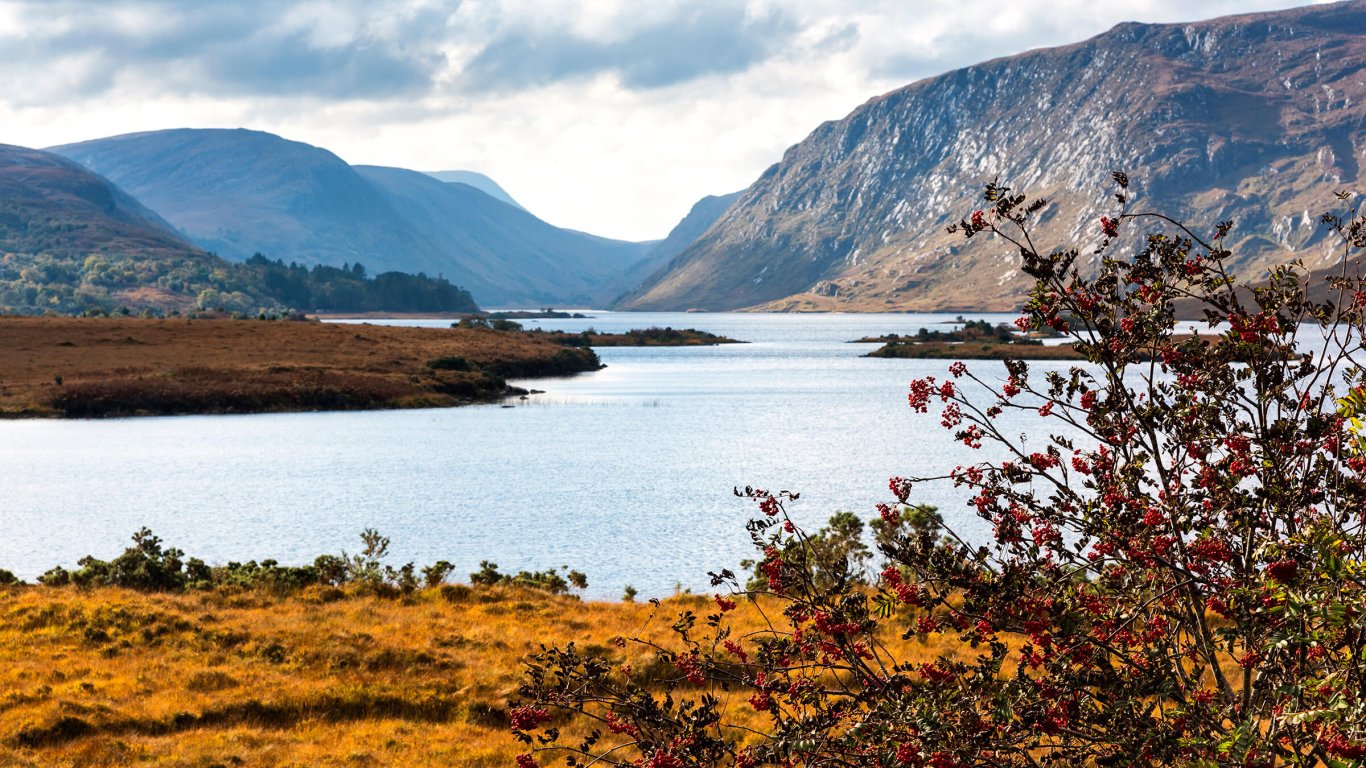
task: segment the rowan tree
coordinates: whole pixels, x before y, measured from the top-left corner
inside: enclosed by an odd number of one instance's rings
[[[892,478],[876,526],[876,546],[887,564],[875,586],[860,586],[856,568],[829,562],[819,537],[806,535],[787,514],[795,494],[746,489],[759,508],[748,528],[758,550],[759,590],[748,590],[727,570],[714,575],[716,612],[680,615],[668,644],[641,640],[666,672],[644,680],[621,669],[620,660],[567,645],[534,657],[512,719],[515,734],[533,747],[518,764],[683,766],[1251,766],[1366,765],[1366,446],[1362,340],[1366,325],[1366,286],[1350,266],[1366,241],[1366,220],[1355,211],[1323,219],[1342,244],[1341,272],[1314,282],[1298,263],[1277,269],[1259,287],[1238,287],[1228,271],[1230,221],[1200,233],[1162,214],[1135,210],[1126,176],[1117,173],[1113,211],[1099,218],[1083,273],[1080,247],[1036,246],[1034,221],[1049,205],[993,183],[985,189],[984,205],[951,228],[967,237],[994,236],[1018,251],[1022,269],[1037,280],[1018,325],[1022,332],[1046,330],[1069,337],[1088,361],[1071,367],[952,363],[943,375],[911,381],[908,402],[984,458],[922,477]],[[958,485],[993,535],[975,542],[915,504],[916,486],[929,481]],[[737,634],[727,619],[741,595],[782,611],[763,631]],[[893,638],[951,638],[955,651],[930,659],[909,657]],[[1038,419],[1029,448],[1006,412]],[[582,719],[589,736],[568,742],[560,736],[566,717]],[[1188,329],[1177,318],[1185,311],[1204,318]],[[734,717],[736,700],[753,712]]]

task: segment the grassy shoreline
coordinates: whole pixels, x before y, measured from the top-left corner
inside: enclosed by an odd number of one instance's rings
[[[565,375],[602,367],[592,350],[567,348],[531,334],[500,332],[479,328],[419,328],[290,321],[41,317],[0,317],[0,417],[89,417],[435,407],[491,402],[522,392],[508,386],[505,379]]]

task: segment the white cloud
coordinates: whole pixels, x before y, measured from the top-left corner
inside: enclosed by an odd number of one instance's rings
[[[13,0],[0,3],[0,142],[44,146],[126,132],[174,127],[252,127],[332,149],[350,162],[393,165],[429,170],[462,168],[487,172],[530,209],[555,224],[630,239],[662,237],[699,196],[742,188],[823,120],[837,119],[869,98],[909,82],[981,60],[1083,39],[1124,21],[1170,22],[1284,7],[1284,0],[1215,0],[1195,6],[1174,0],[1135,0],[1120,6],[1081,0],[1038,0],[1005,6],[985,0],[501,0],[273,1],[208,4],[185,0]]]

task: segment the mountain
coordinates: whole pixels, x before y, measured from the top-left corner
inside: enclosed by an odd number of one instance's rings
[[[30,253],[67,253],[113,251],[168,253],[184,256],[197,250],[177,234],[169,224],[110,182],[75,163],[51,153],[10,145],[0,145],[0,248],[7,252]]]
[[[230,263],[187,242],[165,221],[109,181],[70,160],[51,153],[0,144],[0,314],[22,313],[154,310],[158,312],[219,309],[247,313],[295,308],[346,311],[406,311],[429,312],[474,311],[479,309],[467,292],[440,279],[390,272],[369,276],[357,265],[348,269],[290,266],[256,257],[244,263]]]
[[[0,308],[2,312],[80,311],[96,307],[111,311],[122,305],[130,308],[185,309],[193,307],[201,291],[213,290],[212,298],[253,308],[275,305],[254,286],[225,279],[217,272],[228,264],[188,243],[158,216],[108,180],[71,161],[48,152],[0,144]]]
[[[1257,281],[1271,264],[1300,257],[1313,269],[1333,264],[1336,254],[1316,215],[1337,205],[1332,192],[1360,183],[1360,160],[1366,136],[1366,2],[1346,2],[1184,24],[1124,24],[1082,43],[998,59],[911,84],[867,102],[842,120],[823,124],[764,173],[705,234],[620,304],[631,309],[728,309],[751,306],[789,310],[1008,310],[1018,307],[1032,281],[1020,272],[1009,246],[995,238],[964,239],[943,229],[982,205],[981,187],[993,179],[1052,201],[1036,242],[1088,247],[1100,239],[1097,217],[1113,212],[1109,171],[1124,170],[1135,180],[1132,210],[1157,210],[1211,231],[1219,220],[1235,220],[1231,240],[1238,278]]]
[[[645,245],[606,239],[552,226],[521,209],[500,201],[464,183],[443,182],[427,174],[404,169],[373,166],[356,166],[353,170],[393,203],[406,229],[444,254],[446,273],[460,275],[460,282],[486,305],[558,305],[603,306],[629,288],[623,275],[645,254]],[[509,286],[509,275],[517,275],[516,287]]]
[[[619,301],[636,290],[696,241],[728,208],[742,193],[736,192],[727,195],[715,196],[709,195],[698,201],[663,240],[647,244],[649,247],[641,258],[626,271],[618,282],[622,290],[614,297]]]
[[[329,151],[262,132],[246,130],[178,129],[125,135],[51,148],[107,177],[168,220],[196,244],[239,262],[259,252],[270,258],[310,265],[363,264],[370,272],[397,271],[441,275],[472,292],[483,305],[554,305],[602,303],[626,291],[621,274],[644,255],[646,247],[555,228],[466,184],[441,182],[425,174],[396,169],[354,168]]]
[[[478,172],[461,170],[428,172],[428,175],[444,182],[466,184],[500,201],[523,210],[527,210],[517,202],[499,185],[491,178]]]
[[[308,265],[361,261],[373,270],[436,271],[441,261],[402,226],[395,207],[337,156],[325,150],[258,131],[177,129],[132,134],[50,148],[52,152],[68,157],[109,178],[181,230],[196,243],[227,258],[242,261],[259,252]]]
[[[743,193],[736,192],[718,196],[712,195],[706,196],[694,204],[686,216],[650,251],[650,257],[662,262],[670,260],[682,253],[717,221]]]

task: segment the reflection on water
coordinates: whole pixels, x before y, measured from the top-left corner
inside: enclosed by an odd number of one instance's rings
[[[612,331],[653,325],[697,328],[750,341],[743,345],[695,348],[602,348],[606,370],[567,378],[520,383],[546,392],[498,405],[434,410],[68,421],[0,421],[0,565],[30,579],[53,564],[71,565],[85,553],[111,557],[145,524],[173,545],[212,561],[271,558],[300,563],[320,553],[357,549],[359,531],[370,526],[391,537],[395,561],[450,559],[464,575],[487,558],[506,570],[567,565],[588,573],[591,597],[615,597],[630,583],[644,596],[665,595],[678,586],[704,590],[707,571],[731,566],[750,553],[743,523],[752,510],[731,491],[746,484],[803,493],[792,512],[815,525],[841,509],[869,518],[891,475],[927,474],[982,457],[950,440],[934,414],[915,416],[906,406],[906,382],[917,375],[943,374],[949,362],[860,358],[869,346],[844,343],[860,336],[935,327],[954,315],[783,315],[590,312],[591,320],[524,321],[529,328]],[[915,500],[936,504],[972,534],[985,535],[958,492],[946,487],[917,489]],[[1002,379],[1001,364],[981,361],[973,369]],[[972,315],[1000,322],[1005,315]]]

